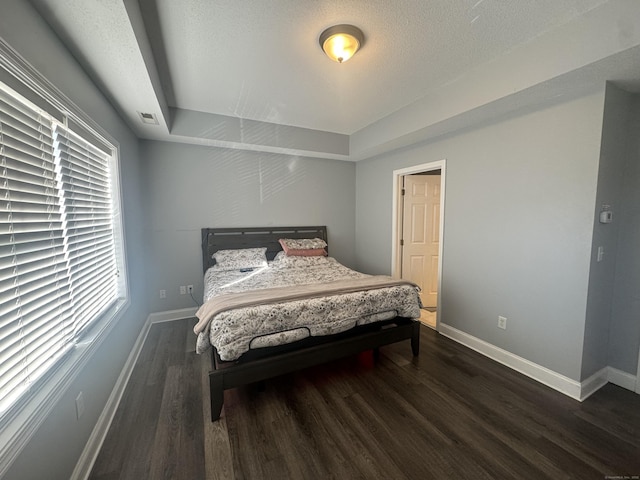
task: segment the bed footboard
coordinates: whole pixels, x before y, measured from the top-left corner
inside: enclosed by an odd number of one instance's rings
[[[209,372],[211,412],[212,421],[219,420],[224,400],[224,390],[234,388],[324,363],[371,349],[376,349],[381,346],[405,340],[410,339],[413,356],[419,355],[420,329],[420,322],[409,319],[399,318],[398,324],[377,330],[358,333],[352,336],[267,357],[243,363],[232,364]]]

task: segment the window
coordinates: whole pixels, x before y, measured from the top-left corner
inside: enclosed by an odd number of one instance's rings
[[[26,398],[78,349],[78,345],[96,339],[90,333],[121,307],[126,299],[126,285],[120,273],[124,268],[117,175],[117,149],[85,120],[84,114],[60,108],[63,103],[41,95],[37,106],[0,81],[0,418],[19,407],[17,400]],[[25,88],[21,93],[26,92],[33,100],[34,90]]]

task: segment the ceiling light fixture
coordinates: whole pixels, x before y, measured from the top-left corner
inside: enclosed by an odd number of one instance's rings
[[[337,62],[342,63],[350,59],[364,43],[364,36],[362,31],[355,26],[342,24],[330,27],[323,31],[318,39],[321,47],[328,57]]]

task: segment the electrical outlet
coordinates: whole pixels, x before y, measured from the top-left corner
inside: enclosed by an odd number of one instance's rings
[[[187,287],[185,286],[180,286],[180,293],[181,295],[185,295],[187,292]]]
[[[498,328],[500,328],[504,330],[506,330],[507,326],[507,318],[502,316],[499,316],[498,319]]]
[[[85,409],[83,394],[81,391],[77,396],[75,400],[76,410],[76,415],[78,420],[81,418],[84,413]]]
[[[188,293],[191,294],[193,293],[193,285],[188,285],[187,288]]]
[[[159,297],[162,299],[166,298],[166,291],[165,289],[161,289],[159,292]]]

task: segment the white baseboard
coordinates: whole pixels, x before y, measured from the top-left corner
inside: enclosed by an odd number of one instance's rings
[[[196,308],[186,308],[184,309],[153,313],[148,316],[139,334],[101,414],[71,476],[71,480],[86,480],[89,476],[105,439],[136,363],[143,347],[152,324],[189,318],[195,316]]]
[[[564,394],[582,402],[609,382],[633,392],[636,387],[637,378],[633,375],[611,367],[605,367],[582,382],[578,382],[560,374],[479,339],[446,324],[440,323],[439,328],[440,333],[492,359]]]
[[[609,368],[605,367],[600,370],[581,382],[581,391],[579,400],[583,401],[605,385],[609,382]]]
[[[440,333],[490,358],[523,374],[568,396],[577,400],[581,400],[581,393],[582,387],[581,383],[567,377],[516,355],[470,335],[446,324],[440,323],[439,328]]]
[[[199,309],[196,307],[188,307],[188,308],[159,312],[154,312],[149,315],[148,320],[151,324],[178,320],[188,318],[194,317],[196,312]]]
[[[617,369],[612,367],[608,367],[608,381],[616,385],[631,391],[634,392],[636,388],[637,377],[633,375],[623,371]]]
[[[94,463],[101,448],[127,384],[150,329],[151,323],[148,317],[142,328],[118,378],[102,412],[82,453],[71,476],[71,480],[83,480],[88,478]]]

